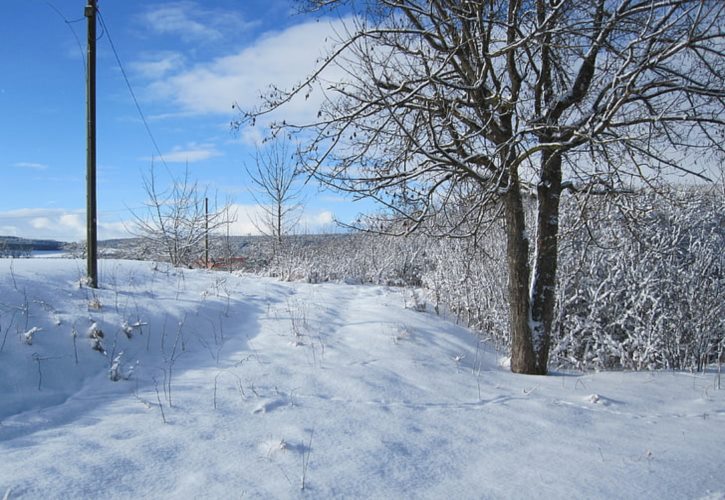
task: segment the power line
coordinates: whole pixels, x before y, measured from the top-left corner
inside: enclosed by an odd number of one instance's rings
[[[109,43],[130,94],[148,135],[160,160],[168,170],[168,166],[153,134],[147,120],[134,91],[111,36],[100,9],[97,6],[96,11],[98,15],[101,26],[103,30],[98,39],[102,38],[104,35],[108,37]],[[84,68],[88,68],[84,50],[80,40],[72,24],[84,21],[84,18],[69,20],[51,1],[46,1],[47,5],[56,12],[72,32],[73,36],[77,43],[83,62]]]
[[[80,39],[72,25],[72,24],[84,21],[86,19],[82,18],[72,20],[68,20],[65,16],[55,5],[48,1],[45,3],[52,9],[61,17],[72,33],[77,43],[83,62],[85,70],[87,64],[85,56],[85,52],[81,43]]]
[[[104,32],[108,38],[109,43],[118,65],[137,110],[141,118],[147,133],[161,161],[168,170],[168,167],[148,123],[139,103],[121,60],[115,46],[102,14],[99,8],[98,13],[99,19]]]

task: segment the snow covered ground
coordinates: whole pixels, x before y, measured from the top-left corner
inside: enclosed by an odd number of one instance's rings
[[[84,262],[60,259],[0,260],[0,498],[702,498],[725,499],[725,390],[715,390],[717,373],[640,373],[556,374],[543,378],[509,374],[498,357],[466,330],[430,313],[412,311],[410,291],[343,284],[310,285],[204,271],[178,270],[145,262],[101,261],[101,290],[94,291],[80,285]]]

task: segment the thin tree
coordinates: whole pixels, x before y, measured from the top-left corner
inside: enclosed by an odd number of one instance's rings
[[[272,88],[261,107],[242,115],[237,126],[251,124],[317,84],[327,97],[315,120],[305,123],[272,123],[272,131],[297,134],[299,142],[307,141],[300,158],[307,170],[327,185],[376,200],[387,207],[394,229],[401,233],[425,228],[435,232],[439,227],[455,237],[481,232],[489,219],[501,215],[505,225],[513,372],[546,374],[556,294],[560,199],[566,190],[598,195],[653,184],[665,175],[681,174],[707,179],[709,165],[722,161],[725,120],[725,2],[714,0],[386,0],[366,1],[310,0],[313,10],[351,4],[371,7],[342,31],[338,45],[308,79],[290,90]],[[325,70],[333,65],[346,73],[343,81],[324,82]],[[526,220],[527,199],[534,199],[535,215]]]
[[[147,196],[145,212],[137,213],[133,211],[134,221],[133,233],[142,240],[146,251],[154,257],[166,260],[175,266],[190,266],[200,259],[204,253],[204,242],[209,233],[216,233],[234,218],[230,203],[216,207],[211,213],[207,213],[206,206],[207,192],[199,187],[198,182],[190,180],[188,168],[184,171],[183,177],[177,178],[170,174],[171,180],[170,186],[164,189],[159,186],[153,163],[149,174],[143,177],[144,189]]]
[[[290,150],[288,143],[278,140],[273,140],[266,143],[264,147],[257,147],[254,158],[254,165],[251,169],[245,165],[245,170],[253,185],[249,191],[261,210],[261,214],[252,221],[257,230],[264,235],[273,238],[277,250],[281,247],[284,236],[290,234],[300,219],[302,211],[301,188],[298,181],[301,173],[297,168],[294,154]]]

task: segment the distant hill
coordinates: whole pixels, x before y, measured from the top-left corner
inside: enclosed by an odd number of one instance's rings
[[[53,240],[48,240],[30,239],[11,236],[0,236],[0,255],[19,255],[36,251],[60,251],[64,249],[65,242]]]

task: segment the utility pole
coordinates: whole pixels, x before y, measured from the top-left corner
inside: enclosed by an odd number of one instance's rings
[[[97,9],[96,0],[88,0],[84,13],[88,20],[87,49],[87,177],[87,272],[88,286],[98,288],[97,263],[97,214],[96,191],[96,13]]]
[[[209,269],[209,218],[208,197],[205,197],[205,265],[206,269]]]

